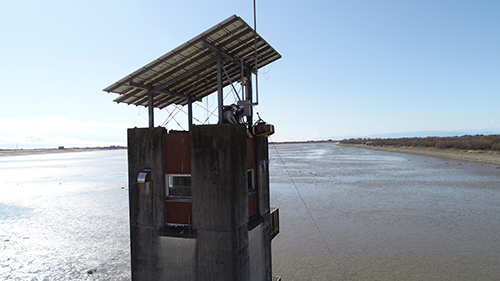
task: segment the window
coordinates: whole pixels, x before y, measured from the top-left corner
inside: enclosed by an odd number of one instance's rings
[[[191,176],[189,175],[166,175],[167,177],[167,196],[172,197],[190,197],[192,196],[191,191]]]

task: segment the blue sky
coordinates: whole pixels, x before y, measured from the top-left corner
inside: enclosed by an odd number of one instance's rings
[[[254,109],[265,120],[275,125],[277,133],[271,137],[275,141],[320,139],[420,131],[447,131],[486,130],[500,134],[500,1],[313,1],[257,1],[257,32],[284,57],[259,71],[259,105]],[[111,0],[81,1],[50,1],[1,1],[0,6],[0,75],[2,99],[0,106],[0,148],[117,145],[126,145],[126,129],[130,127],[145,127],[148,123],[147,108],[112,103],[117,96],[101,90],[236,13],[253,27],[253,1],[118,1]],[[187,129],[187,116],[181,112],[175,116],[181,127],[174,120],[165,125],[170,129]],[[162,125],[169,114],[164,110],[155,112],[155,126]],[[195,117],[204,122],[207,114],[195,105]],[[203,106],[213,106],[217,103],[214,94],[202,102]],[[229,94],[226,104],[235,102]]]

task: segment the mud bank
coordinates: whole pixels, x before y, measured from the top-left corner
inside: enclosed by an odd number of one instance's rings
[[[463,161],[482,163],[489,164],[500,165],[500,154],[495,151],[472,151],[449,149],[426,148],[416,147],[392,147],[386,146],[386,147],[363,145],[350,145],[338,144],[342,146],[357,147],[367,149],[378,150],[390,152],[402,153],[433,157]]]

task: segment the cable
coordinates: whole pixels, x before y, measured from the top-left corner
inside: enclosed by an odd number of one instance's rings
[[[183,110],[181,106],[181,108],[179,110],[185,114],[188,115],[188,113]],[[200,123],[202,123],[200,120],[193,116],[193,120],[194,119]]]
[[[270,65],[265,67],[262,74],[263,74],[265,79],[268,80],[269,78],[269,74],[273,65],[273,64]]]
[[[183,129],[181,125],[176,121],[175,116],[180,112],[182,112],[187,115],[187,114],[180,106],[180,108],[175,105],[175,107],[172,112],[169,112],[167,108],[165,108],[165,111],[169,114],[165,120],[162,125],[164,127],[172,120],[173,120]],[[208,108],[208,97],[205,97],[205,98],[207,102],[207,108],[199,104],[194,104],[197,106],[202,109],[204,109],[207,113],[206,119],[203,122],[193,116],[193,119],[202,124],[206,124],[210,117],[215,116],[215,111],[219,108],[215,107],[211,112]],[[238,93],[239,94],[240,93],[242,89],[238,90],[235,90],[233,85],[232,89],[228,92],[226,94],[223,98],[224,101],[230,94],[233,94],[233,98],[236,100],[239,99]],[[188,92],[189,93],[194,86],[194,84]]]
[[[142,108],[144,109],[141,113],[141,109],[140,111],[141,107],[137,106],[138,112],[138,114],[136,115],[141,116],[144,112],[146,107]]]
[[[165,120],[162,125],[164,128],[179,112],[178,110],[172,117],[172,114],[176,111],[174,110],[178,109],[176,106],[172,112],[170,112],[167,110],[169,109],[165,108],[165,112],[166,110],[168,114],[169,113],[169,115]]]
[[[218,109],[216,108],[212,111],[209,110],[209,109],[202,106],[198,104],[195,104],[199,107],[205,110],[206,112],[206,120],[205,118],[204,122],[200,122],[200,123],[205,124],[206,124],[206,123],[210,117],[214,116],[215,115],[214,111]]]
[[[174,117],[173,119],[182,130],[184,130],[184,129],[180,124]]]
[[[298,189],[298,188],[294,181],[279,152],[276,147],[275,143],[271,140],[276,151],[285,169],[285,170],[290,178],[299,196],[309,215],[318,231],[330,254],[331,255],[333,256],[332,252],[329,247],[317,224],[312,215],[312,214],[307,206],[303,197]]]
[[[343,279],[346,280],[345,267],[339,260],[336,260],[327,242],[313,216],[311,212],[307,206],[304,199],[299,190],[292,177],[281,156],[278,150],[274,141],[272,141],[271,137],[269,137],[276,151],[279,158],[282,163],[285,170],[293,184],[300,198],[310,217],[314,224],[324,243],[328,251],[332,258],[337,264],[343,268],[342,272],[343,276]]]

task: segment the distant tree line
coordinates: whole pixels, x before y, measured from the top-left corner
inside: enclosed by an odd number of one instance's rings
[[[269,144],[302,144],[319,143],[327,143],[338,142],[331,139],[327,139],[329,140],[316,140],[298,141],[289,141],[273,142],[269,142]]]
[[[421,138],[417,137],[411,138],[390,138],[386,139],[374,138],[376,139],[368,138],[353,138],[340,141],[341,144],[360,144],[374,146],[408,147],[424,147],[429,148],[450,149],[473,150],[489,150],[500,151],[500,135],[463,135],[465,136],[447,137],[429,137]]]

